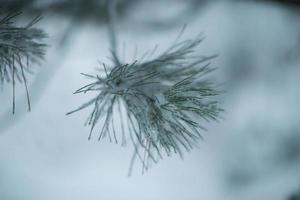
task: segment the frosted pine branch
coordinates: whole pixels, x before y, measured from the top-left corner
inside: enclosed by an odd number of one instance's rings
[[[90,140],[97,124],[102,124],[98,132],[98,140],[107,137],[112,141],[126,143],[126,138],[130,138],[130,140],[134,146],[135,152],[132,161],[132,165],[136,157],[143,163],[143,169],[147,169],[151,162],[156,162],[163,157],[164,153],[169,156],[174,153],[183,156],[184,151],[189,151],[197,146],[198,141],[202,138],[201,132],[206,129],[201,124],[201,120],[210,121],[218,120],[221,112],[223,111],[215,97],[220,93],[215,87],[213,83],[206,79],[206,75],[210,74],[215,68],[210,67],[210,61],[217,56],[195,56],[194,50],[204,38],[200,35],[193,39],[180,42],[176,42],[161,55],[154,59],[143,62],[137,61],[130,64],[125,64],[119,65],[109,68],[103,64],[103,71],[105,71],[105,77],[100,74],[93,75],[81,74],[93,80],[91,83],[77,90],[74,94],[91,92],[95,93],[95,97],[78,108],[66,114],[71,114],[86,108],[91,107],[92,111],[86,122],[91,128],[89,138]],[[122,134],[116,132],[115,120],[120,120]],[[151,57],[155,50],[154,50],[145,57]],[[125,109],[121,109],[122,105]]]

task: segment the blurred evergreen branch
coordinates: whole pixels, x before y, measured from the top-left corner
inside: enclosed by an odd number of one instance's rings
[[[40,16],[36,17],[25,26],[23,27],[18,27],[14,24],[15,22],[15,18],[21,14],[21,12],[12,12],[1,18],[0,23],[0,82],[2,85],[6,82],[11,83],[13,87],[13,114],[15,111],[15,91],[16,81],[24,84],[26,92],[27,98],[28,108],[29,112],[31,108],[26,75],[33,73],[33,69],[30,63],[39,63],[44,57],[46,44],[39,42],[48,36],[44,33],[41,29],[33,28],[34,25],[41,20]]]
[[[290,196],[288,200],[300,200],[300,188],[298,192],[299,193],[296,193]]]
[[[57,15],[61,17],[66,17],[75,18],[77,23],[83,21],[95,22],[99,25],[99,22],[105,22],[107,14],[107,8],[105,4],[105,0],[59,0],[55,1],[31,0],[5,0],[1,2],[1,6],[5,10],[20,10],[24,11],[24,14],[29,15],[34,15],[42,13],[49,13]],[[125,15],[133,5],[139,1],[137,0],[119,0],[117,6],[117,10],[120,15]]]

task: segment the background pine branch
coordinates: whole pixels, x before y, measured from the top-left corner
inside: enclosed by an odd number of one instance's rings
[[[1,18],[0,23],[0,82],[2,85],[6,82],[12,84],[13,88],[13,114],[15,111],[15,88],[16,82],[24,83],[27,98],[28,109],[30,112],[31,108],[28,87],[28,81],[26,75],[32,73],[33,73],[34,68],[32,67],[32,63],[40,63],[40,61],[44,59],[46,44],[40,42],[48,36],[41,30],[33,27],[35,24],[41,20],[40,16],[36,17],[25,26],[21,27],[17,27],[14,23],[17,16],[21,15],[21,12],[13,12],[5,15]]]

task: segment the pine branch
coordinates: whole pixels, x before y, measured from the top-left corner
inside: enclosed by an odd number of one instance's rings
[[[28,110],[31,110],[30,100],[26,75],[33,73],[32,63],[39,63],[44,57],[46,44],[39,42],[48,36],[41,30],[32,27],[41,20],[41,17],[39,16],[35,18],[31,21],[24,27],[18,27],[14,25],[17,16],[21,15],[21,12],[14,12],[8,14],[0,19],[0,82],[2,85],[6,82],[8,83],[12,83],[13,89],[13,113],[15,113],[15,90],[16,82],[23,83],[24,85],[27,96]]]
[[[103,64],[104,78],[99,74],[93,75],[81,74],[93,80],[90,84],[84,86],[76,91],[75,94],[93,92],[96,96],[78,108],[66,114],[69,115],[92,106],[92,111],[89,116],[86,124],[91,127],[89,138],[90,140],[97,124],[103,123],[98,136],[98,140],[108,137],[110,141],[114,140],[117,144],[121,138],[123,143],[126,143],[124,133],[120,134],[116,133],[116,128],[113,120],[120,117],[122,127],[126,124],[128,136],[135,148],[135,152],[132,161],[132,165],[137,157],[143,165],[143,171],[148,169],[149,165],[153,162],[155,163],[162,158],[164,153],[169,156],[174,153],[183,156],[184,152],[192,150],[202,138],[201,131],[206,130],[200,123],[202,119],[208,121],[217,121],[222,111],[223,111],[215,97],[220,93],[210,81],[204,78],[214,70],[209,63],[215,56],[193,56],[195,49],[204,38],[200,35],[194,39],[176,42],[162,54],[154,59],[143,62],[141,61],[136,61],[130,64],[121,64],[110,68]],[[152,52],[145,56],[149,57],[155,52]],[[122,105],[125,109],[119,109]]]

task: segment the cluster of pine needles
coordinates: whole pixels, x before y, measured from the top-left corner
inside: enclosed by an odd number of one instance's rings
[[[33,28],[34,25],[41,20],[41,17],[39,16],[30,21],[26,26],[22,27],[17,27],[15,24],[15,20],[22,12],[11,12],[5,15],[0,19],[0,83],[2,86],[5,82],[7,83],[11,83],[13,88],[13,114],[15,111],[15,92],[16,82],[22,83],[24,84],[27,97],[28,108],[29,112],[31,108],[27,82],[26,74],[34,73],[30,63],[39,63],[44,57],[46,44],[40,42],[42,39],[46,38],[46,35],[41,29]]]
[[[98,140],[107,137],[112,141],[125,145],[128,137],[133,144],[135,151],[131,160],[130,172],[136,158],[140,160],[143,166],[143,171],[148,169],[151,164],[163,158],[163,154],[169,156],[174,153],[183,156],[184,151],[189,151],[197,146],[198,141],[202,139],[202,131],[206,130],[200,123],[202,120],[209,121],[218,119],[222,110],[216,97],[220,92],[212,82],[206,76],[216,69],[210,66],[210,61],[217,56],[195,56],[195,48],[203,41],[204,37],[200,35],[192,39],[179,42],[179,38],[164,52],[159,56],[150,60],[157,48],[155,48],[140,60],[129,64],[117,64],[112,67],[109,67],[103,64],[104,77],[100,73],[95,75],[83,74],[82,75],[91,79],[91,83],[77,90],[74,94],[93,92],[96,96],[68,114],[70,114],[92,106],[92,110],[85,124],[91,126],[89,137],[90,140],[97,124],[101,124],[98,133]],[[117,133],[116,128],[116,120],[118,120],[120,125],[121,133]]]

